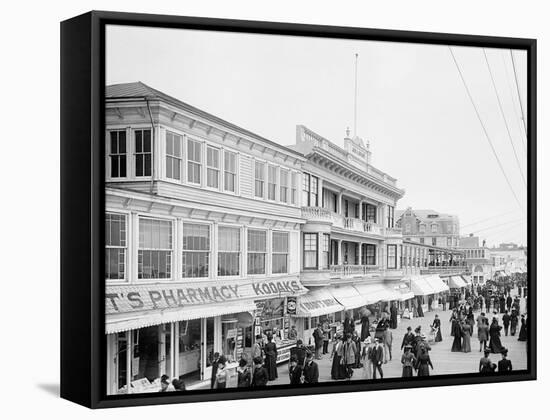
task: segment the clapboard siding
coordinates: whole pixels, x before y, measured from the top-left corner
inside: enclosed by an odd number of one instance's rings
[[[252,163],[253,161],[251,157],[241,154],[239,157],[239,180],[240,192],[241,196],[246,197],[253,197],[253,180]]]

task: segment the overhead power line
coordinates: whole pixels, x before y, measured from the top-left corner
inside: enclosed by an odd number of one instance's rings
[[[521,98],[518,79],[513,51],[510,48],[510,53],[511,57],[513,70],[518,99],[519,104],[521,112],[523,125],[526,136],[528,134],[525,117],[525,114]]]
[[[499,214],[500,215],[493,216],[476,221],[465,225],[461,225],[460,228],[462,229],[466,227],[479,224],[483,222],[493,220],[499,217],[515,212],[515,210],[514,210],[503,213]]]
[[[489,135],[484,123],[479,112],[471,94],[455,56],[451,47],[449,45],[449,50],[459,74],[468,96],[481,126],[495,158],[507,183],[509,188],[522,212],[526,212],[525,211],[511,185],[510,181],[498,156]]]
[[[521,167],[516,151],[506,117],[503,108],[502,104],[496,85],[494,78],[488,59],[485,48],[483,48],[483,52],[492,83],[497,100],[500,112],[503,119],[513,152],[518,169],[525,185],[527,186],[527,183],[522,171]]]
[[[527,151],[525,141],[524,139],[525,133],[520,121],[522,120],[517,111],[516,104],[512,87],[510,80],[510,75],[508,71],[508,67],[505,58],[506,54],[503,50],[501,57],[503,62],[503,66],[505,71],[509,94],[512,102],[512,107],[518,128],[520,134],[520,138],[524,153],[527,155]]]
[[[505,222],[490,226],[491,227],[486,227],[482,229],[473,230],[473,232],[477,233],[492,229],[501,227],[507,225],[519,223],[524,223],[526,224],[525,218],[522,218],[514,220]]]

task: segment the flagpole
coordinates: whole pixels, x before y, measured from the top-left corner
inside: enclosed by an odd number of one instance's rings
[[[355,78],[354,99],[354,137],[358,136],[357,135],[357,79],[358,59],[358,53],[356,53],[355,56]]]

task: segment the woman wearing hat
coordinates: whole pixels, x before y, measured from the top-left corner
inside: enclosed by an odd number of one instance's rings
[[[402,373],[402,377],[413,377],[413,368],[416,363],[416,359],[414,355],[411,350],[412,350],[412,346],[407,344],[404,348],[404,353],[402,356],[401,361],[403,368]]]
[[[337,334],[335,338],[336,338],[336,342],[333,347],[332,352],[332,356],[331,354],[332,359],[331,378],[334,380],[345,379],[346,377],[345,372],[345,368],[342,366],[341,361],[343,353],[343,338],[341,334]]]
[[[503,349],[501,342],[500,335],[501,326],[499,326],[497,318],[493,318],[489,331],[490,340],[489,347],[492,353],[501,353]]]
[[[507,374],[511,372],[512,372],[512,365],[511,361],[507,358],[508,350],[504,349],[501,354],[502,354],[502,358],[498,363],[498,372]]]
[[[484,357],[481,358],[479,364],[479,372],[482,374],[489,374],[494,372],[496,367],[496,365],[489,360],[489,356],[491,352],[489,348],[488,348],[484,350]]]
[[[372,379],[372,364],[371,360],[372,344],[372,340],[370,336],[367,336],[364,341],[364,346],[362,352],[361,358],[363,366],[363,379]]]
[[[420,346],[420,353],[418,356],[416,363],[416,367],[418,371],[418,376],[430,376],[430,366],[433,371],[433,366],[429,355],[426,347],[423,342]]]

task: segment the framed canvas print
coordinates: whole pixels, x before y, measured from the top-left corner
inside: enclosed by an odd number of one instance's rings
[[[536,379],[536,178],[536,40],[525,39],[103,12],[92,12],[61,23],[61,78],[62,313],[61,396],[92,408],[529,380]]]

